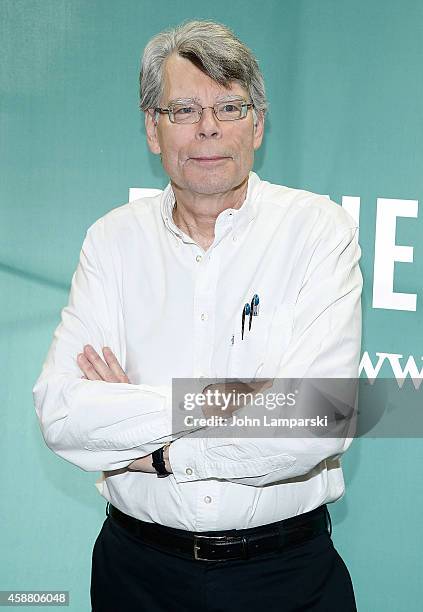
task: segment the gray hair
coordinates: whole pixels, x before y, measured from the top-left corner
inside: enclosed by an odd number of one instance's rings
[[[153,37],[145,48],[142,59],[140,77],[140,107],[142,111],[159,106],[164,84],[163,79],[163,68],[166,60],[170,55],[175,53],[191,62],[203,72],[224,87],[228,87],[232,81],[237,82],[246,89],[250,96],[256,112],[267,112],[267,103],[263,77],[256,59],[250,49],[238,39],[229,28],[221,24],[211,21],[196,20],[183,23],[176,27],[162,32]]]

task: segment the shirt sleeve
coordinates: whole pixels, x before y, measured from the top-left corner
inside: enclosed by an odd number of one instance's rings
[[[291,339],[277,369],[277,378],[335,378],[356,379],[358,375],[361,341],[361,296],[363,281],[359,266],[361,252],[357,238],[357,227],[347,227],[343,223],[342,229],[328,228],[316,242],[296,301]],[[186,436],[172,443],[169,449],[169,459],[175,479],[181,482],[212,478],[219,478],[246,485],[261,486],[307,474],[320,463],[330,458],[338,458],[351,444],[353,438],[342,436],[331,438],[321,437],[291,438],[270,436],[261,438],[233,438],[211,437],[214,431],[206,431],[199,438],[195,434]]]
[[[181,432],[172,432],[171,398],[172,394],[171,385],[153,386],[145,384],[114,383],[84,379],[76,361],[78,353],[82,352],[84,345],[89,344],[102,356],[102,346],[110,346],[124,369],[125,351],[123,327],[119,324],[118,297],[108,294],[105,281],[107,268],[109,276],[113,273],[109,267],[112,263],[103,252],[99,235],[100,225],[98,221],[88,231],[81,250],[79,263],[72,279],[68,305],[62,310],[60,323],[56,329],[40,375],[33,388],[33,398],[43,437],[48,447],[59,456],[86,471],[107,471],[125,467],[137,458],[148,455],[168,441],[176,439]]]

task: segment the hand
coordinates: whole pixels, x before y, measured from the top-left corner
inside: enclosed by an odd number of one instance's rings
[[[84,346],[84,352],[77,355],[77,362],[84,374],[83,378],[90,380],[102,380],[107,382],[126,383],[131,383],[119,363],[115,355],[109,347],[102,348],[105,363],[92,346],[88,344]]]

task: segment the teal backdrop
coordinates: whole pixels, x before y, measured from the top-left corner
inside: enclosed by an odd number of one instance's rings
[[[44,444],[34,410],[31,392],[67,299],[70,283],[87,227],[110,209],[127,202],[129,187],[164,187],[166,180],[159,163],[147,150],[138,103],[139,58],[146,43],[156,32],[190,18],[210,18],[228,24],[255,52],[264,73],[270,105],[264,145],[256,157],[255,170],[266,180],[329,195],[336,202],[359,209],[361,264],[365,282],[363,298],[363,375],[379,363],[378,376],[393,377],[401,370],[422,380],[423,288],[422,216],[417,209],[422,194],[423,4],[418,0],[263,0],[257,3],[244,0],[183,1],[105,0],[0,0],[1,252],[1,363],[3,398],[0,415],[1,447],[1,523],[0,589],[70,590],[72,612],[89,611],[89,590],[92,547],[105,517],[105,503],[93,485],[99,474],[84,472],[54,455]],[[418,612],[422,609],[423,589],[421,577],[423,531],[422,440],[418,438],[370,438],[356,439],[343,459],[347,494],[330,508],[334,526],[333,540],[351,571],[360,612]],[[396,200],[395,241],[409,250],[388,268],[393,249],[382,217],[392,204],[379,198]],[[389,294],[389,269],[393,270],[391,292],[412,296],[393,306]],[[379,252],[374,248],[379,227]]]

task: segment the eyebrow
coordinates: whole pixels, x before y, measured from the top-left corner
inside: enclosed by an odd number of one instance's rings
[[[170,105],[181,104],[196,103],[201,104],[201,100],[197,97],[192,97],[190,98],[181,98],[173,99],[168,102],[168,106]],[[238,94],[225,94],[227,95],[218,96],[214,102],[217,103],[229,100],[245,100],[245,98]]]

